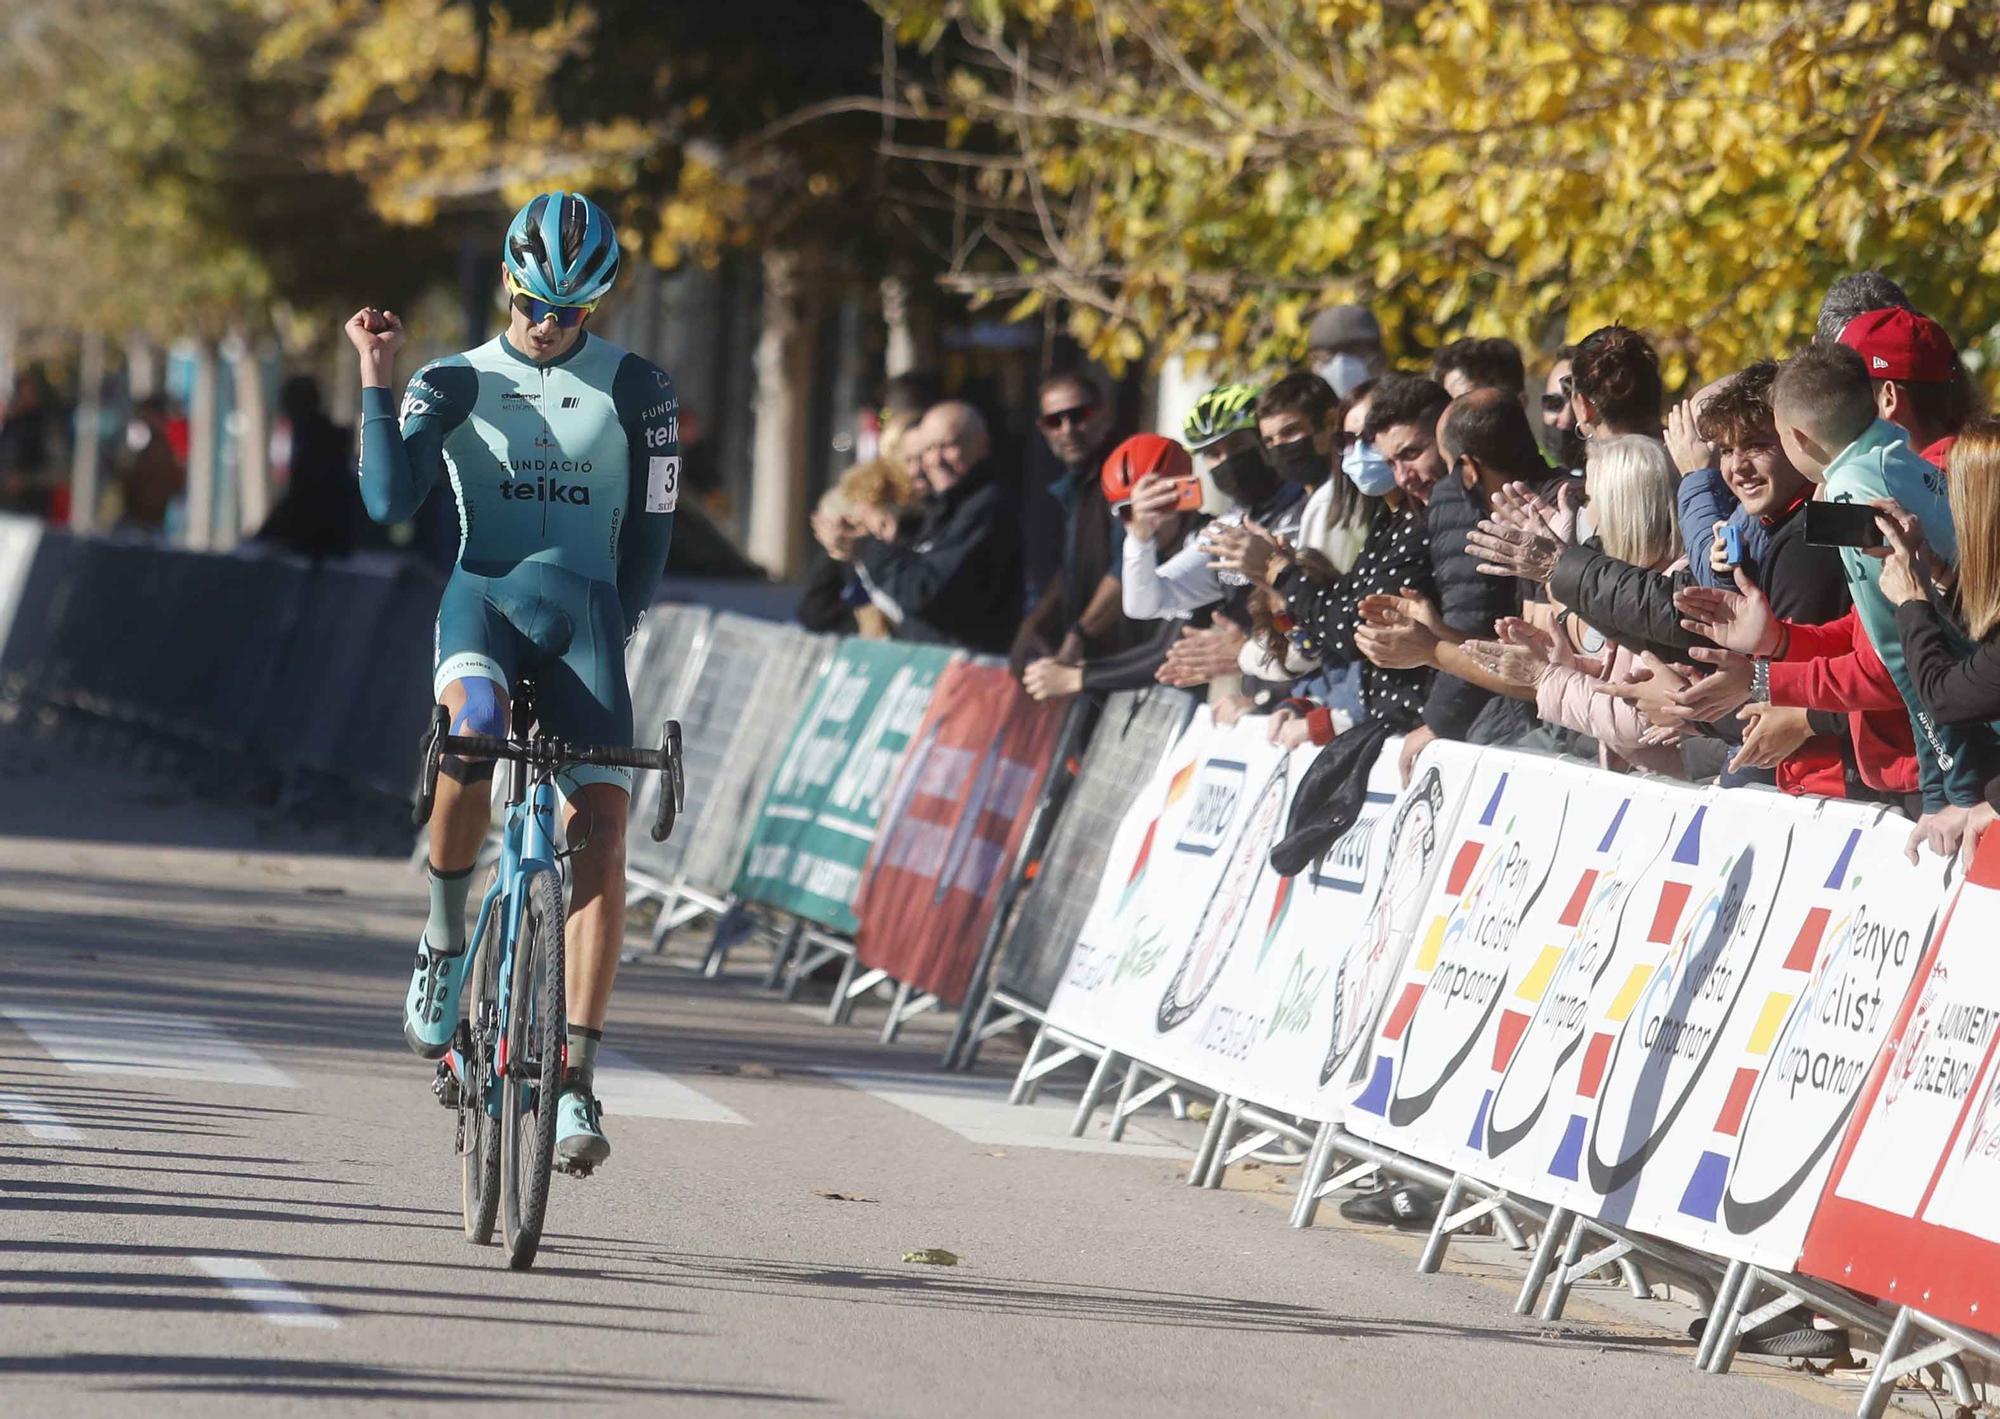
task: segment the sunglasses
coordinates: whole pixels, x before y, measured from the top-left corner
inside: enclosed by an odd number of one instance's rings
[[[1081,426],[1089,421],[1097,411],[1097,406],[1093,404],[1084,404],[1066,409],[1054,411],[1041,416],[1039,422],[1043,429],[1052,432],[1057,431],[1067,425]]]
[[[540,324],[553,317],[560,329],[570,329],[580,324],[596,307],[595,303],[584,305],[561,305],[541,300],[520,289],[510,278],[508,284],[512,306],[532,324]]]
[[[1544,393],[1541,397],[1541,408],[1545,414],[1559,414],[1570,404],[1570,395],[1567,391],[1560,393]]]

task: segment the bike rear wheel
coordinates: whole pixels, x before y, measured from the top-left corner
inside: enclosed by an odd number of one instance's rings
[[[531,1266],[541,1238],[553,1161],[566,1020],[564,981],[564,914],[559,876],[553,872],[539,872],[529,880],[521,936],[516,944],[507,1028],[507,1068],[502,1080],[500,1209],[510,1267],[521,1270]]]
[[[506,903],[495,901],[475,950],[469,1018],[470,1046],[462,1062],[467,1080],[460,1093],[457,1144],[462,1170],[462,1204],[466,1237],[476,1245],[490,1244],[498,1212],[501,1159],[501,1129],[490,1104],[499,1035],[498,990]]]

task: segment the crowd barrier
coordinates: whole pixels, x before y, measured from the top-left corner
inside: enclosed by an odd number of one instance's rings
[[[1083,1129],[1124,1066],[1111,1128],[1149,1100],[1217,1100],[1190,1179],[1213,1185],[1232,1160],[1271,1143],[1304,1149],[1295,1226],[1335,1187],[1373,1170],[1431,1179],[1447,1190],[1421,1266],[1435,1270],[1455,1233],[1484,1216],[1518,1245],[1538,1233],[1518,1308],[1554,1318],[1575,1281],[1609,1264],[1666,1271],[1712,1297],[1698,1363],[1726,1369],[1743,1332],[1801,1301],[1881,1341],[1862,1413],[1879,1414],[1896,1377],[1940,1361],[1967,1402],[1961,1351],[2000,1359],[1982,1323],[2000,1297],[2000,956],[2000,833],[1990,834],[1967,874],[1939,857],[1905,858],[1906,822],[1884,810],[1753,789],[1694,788],[1531,753],[1433,743],[1405,787],[1393,740],[1374,764],[1357,820],[1321,860],[1286,878],[1269,864],[1317,750],[1274,748],[1260,719],[1220,728],[1178,691],[1112,695],[1097,714],[1032,705],[1003,670],[932,647],[829,639],[699,606],[660,606],[628,652],[637,723],[681,719],[689,756],[689,811],[668,845],[631,834],[634,882],[662,901],[662,933],[698,913],[754,912],[791,926],[777,960],[792,976],[845,957],[831,1018],[880,981],[897,986],[886,1034],[916,1009],[967,1002],[952,1052],[1020,1021],[1037,1026],[1015,1097],[1069,1059],[1094,1061],[1074,1127]],[[400,794],[426,710],[434,586],[413,570],[195,554],[0,521],[0,695],[267,767]],[[658,781],[642,774],[633,813],[650,823]]]
[[[1360,819],[1324,860],[1287,879],[1268,863],[1313,750],[1271,747],[1259,720],[1218,728],[1200,711],[1126,812],[1042,1028],[1101,1052],[1084,1109],[1122,1058],[1220,1100],[1197,1170],[1210,1183],[1244,1116],[1311,1143],[1297,1221],[1343,1160],[1366,1167],[1405,1162],[1449,1186],[1426,1269],[1454,1232],[1481,1215],[1543,1230],[1521,1308],[1557,1314],[1569,1283],[1610,1261],[1642,1261],[1685,1275],[1717,1296],[1702,1363],[1726,1367],[1742,1330],[1798,1300],[1892,1342],[1865,1407],[1880,1410],[1887,1378],[1958,1348],[1993,1349],[1976,1328],[2000,1290],[2000,1219],[1989,1203],[2000,1174],[2000,974],[1991,947],[2000,918],[2000,838],[1989,838],[1968,883],[1947,859],[1904,857],[1908,823],[1875,807],[1605,774],[1576,761],[1446,743],[1427,748],[1408,789],[1399,784],[1393,742],[1376,763]],[[1895,1354],[1913,1330],[1943,1338],[1913,1360]]]
[[[119,728],[148,742],[204,752],[217,774],[248,771],[363,788],[382,798],[407,793],[412,755],[429,703],[430,626],[437,599],[437,582],[420,569],[399,565],[316,565],[281,557],[205,555],[135,541],[85,538],[10,521],[0,528],[0,693],[15,703]]]

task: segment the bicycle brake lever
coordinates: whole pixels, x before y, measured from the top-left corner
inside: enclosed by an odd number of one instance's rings
[[[421,759],[419,779],[412,809],[412,825],[420,828],[429,821],[434,807],[437,779],[441,761],[441,741],[448,732],[449,718],[446,706],[439,704],[433,706],[429,726],[421,742]]]

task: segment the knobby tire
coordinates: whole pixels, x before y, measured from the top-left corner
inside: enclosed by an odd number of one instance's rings
[[[564,913],[559,875],[542,871],[530,878],[521,939],[515,952],[509,1015],[509,1071],[502,1088],[501,1210],[510,1267],[519,1270],[531,1267],[541,1238],[552,1168],[566,1020],[564,985]],[[529,1079],[521,1066],[532,1057],[539,1066],[535,1076]],[[534,1109],[525,1107],[527,1091],[534,1091]]]
[[[469,1013],[472,1026],[473,1056],[464,1061],[469,1086],[461,1094],[458,1141],[461,1162],[462,1204],[466,1238],[477,1246],[491,1243],[499,1206],[501,1155],[501,1132],[498,1119],[487,1108],[497,1045],[498,982],[506,902],[495,902],[479,941],[475,945]],[[489,874],[488,891],[497,870]]]

